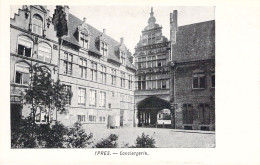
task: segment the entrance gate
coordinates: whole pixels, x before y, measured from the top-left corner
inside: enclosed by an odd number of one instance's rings
[[[170,109],[170,103],[167,101],[155,96],[151,96],[147,98],[146,98],[138,103],[137,105],[138,115],[138,126],[150,126],[154,125],[155,126],[157,122],[157,116],[158,112],[162,110],[163,109]]]

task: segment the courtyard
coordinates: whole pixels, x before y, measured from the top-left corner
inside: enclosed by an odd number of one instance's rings
[[[89,131],[86,127],[86,132],[89,133],[93,133],[93,137],[94,143],[95,143],[107,137],[111,134],[115,134],[118,135],[118,146],[122,148],[127,144],[130,146],[134,145],[137,137],[142,135],[142,133],[145,133],[145,135],[148,135],[154,138],[156,142],[155,146],[159,148],[204,148],[208,147],[210,148],[215,147],[215,132],[210,131],[184,130],[173,129],[151,128],[146,128],[134,127],[132,128],[109,129],[91,129],[91,131]]]

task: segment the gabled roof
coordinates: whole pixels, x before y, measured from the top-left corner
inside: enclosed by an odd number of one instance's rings
[[[93,52],[97,54],[101,54],[100,53],[96,45],[96,39],[102,35],[107,39],[108,47],[108,59],[112,60],[116,62],[121,63],[119,58],[117,57],[115,53],[115,49],[121,44],[107,35],[98,30],[92,26],[86,23],[88,27],[88,29],[91,35],[90,36],[89,51]],[[69,13],[68,18],[68,36],[64,36],[63,39],[75,45],[80,46],[76,37],[75,34],[76,31],[78,26],[82,25],[83,21],[78,18],[75,16]],[[135,66],[129,62],[128,57],[126,61],[126,63],[128,67],[135,69]]]
[[[179,31],[177,32],[176,43],[177,44],[174,44],[172,48],[173,56],[173,60],[179,62],[190,61],[199,60],[214,59],[215,57],[215,20],[211,20],[213,21],[209,21],[182,26],[179,27]]]

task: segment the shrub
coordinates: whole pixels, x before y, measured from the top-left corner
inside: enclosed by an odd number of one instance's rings
[[[92,134],[88,135],[84,131],[79,123],[75,123],[73,127],[68,128],[59,122],[57,122],[53,125],[47,124],[41,125],[33,124],[31,117],[25,119],[21,119],[19,122],[12,126],[11,133],[11,147],[14,148],[83,148],[92,143],[90,140],[92,138]]]
[[[75,123],[73,127],[69,128],[69,129],[65,137],[65,147],[68,148],[84,148],[91,144],[93,142],[89,140],[91,140],[93,136],[91,132],[89,135],[87,135],[82,127],[82,124],[78,123]]]
[[[36,148],[37,146],[37,139],[35,133],[35,129],[32,122],[32,120],[29,116],[29,118],[19,120],[19,121],[11,126],[11,147],[14,148]]]
[[[155,139],[153,139],[153,137],[148,136],[150,135],[145,135],[143,132],[140,138],[139,135],[136,140],[136,144],[135,148],[155,148]]]
[[[94,146],[94,147],[99,148],[116,148],[118,145],[116,141],[118,140],[118,136],[115,134],[111,134],[108,138],[104,139],[103,139]]]

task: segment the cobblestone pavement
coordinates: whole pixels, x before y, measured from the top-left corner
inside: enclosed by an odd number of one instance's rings
[[[163,148],[195,148],[215,147],[215,132],[207,131],[200,131],[190,130],[192,131],[184,130],[165,129],[159,128],[142,128],[136,127],[135,128],[131,128],[109,129],[91,129],[91,131],[86,131],[87,133],[92,132],[93,134],[94,143],[95,143],[102,139],[107,137],[111,134],[116,134],[119,136],[118,139],[118,143],[120,147],[124,147],[124,145],[128,143],[130,146],[135,144],[135,141],[138,135],[139,137],[143,132],[147,135],[151,136],[155,139],[156,143],[156,147]]]

